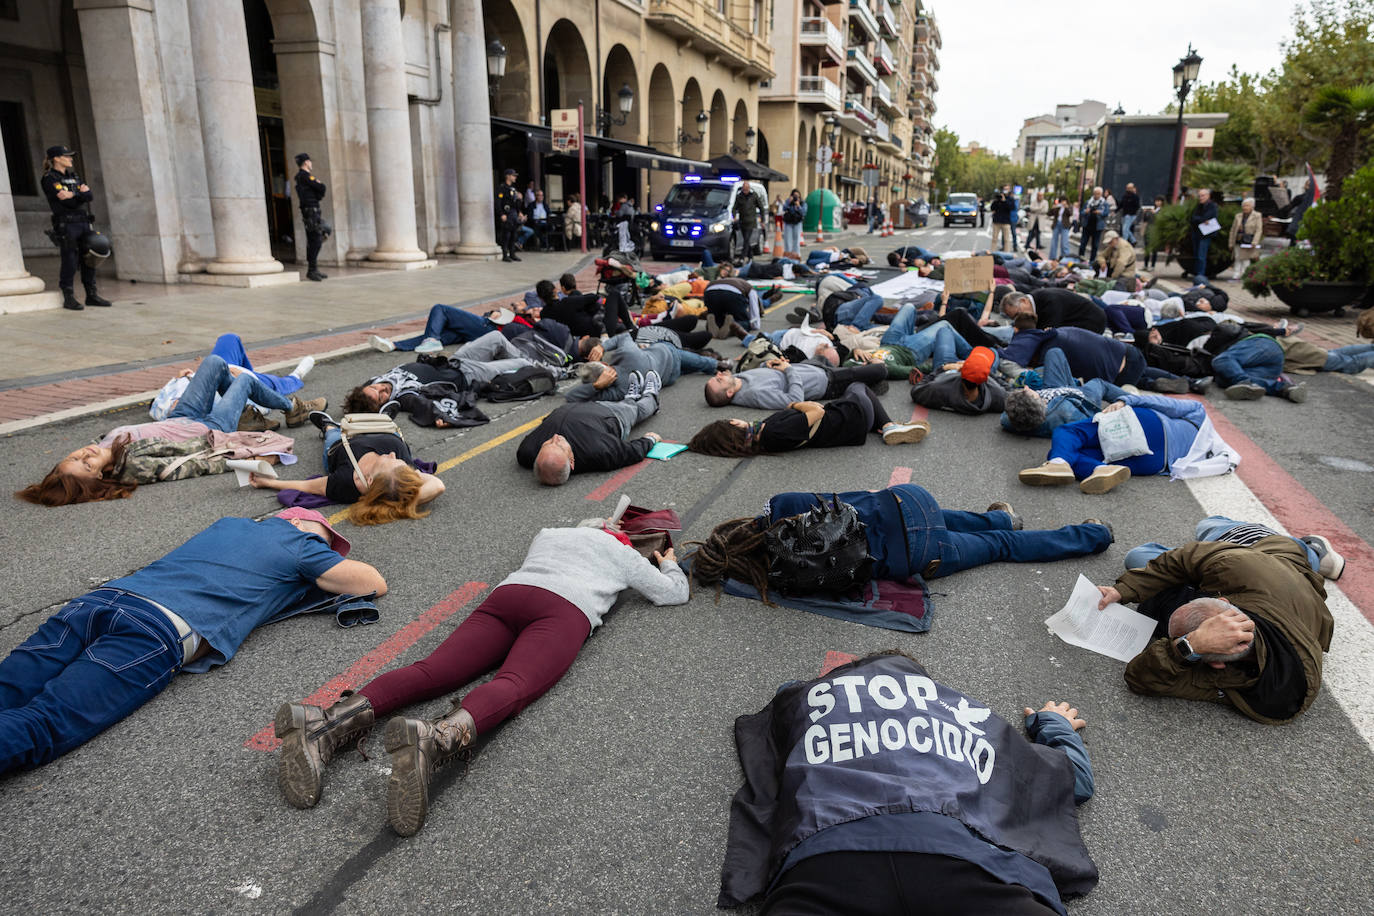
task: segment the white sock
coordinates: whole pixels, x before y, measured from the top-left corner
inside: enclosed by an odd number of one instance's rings
[[[290,375],[299,379],[303,380],[313,368],[315,364],[314,356],[306,355],[291,372]]]

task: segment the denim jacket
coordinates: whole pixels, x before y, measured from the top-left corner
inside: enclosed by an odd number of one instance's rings
[[[1051,398],[1046,406],[1045,419],[1039,427],[1029,435],[1042,438],[1050,438],[1054,429],[1065,424],[1092,419],[1101,409],[1100,403],[1094,404],[1090,398],[1076,390],[1067,390]],[[1017,432],[1012,427],[1005,412],[1001,416],[1001,426],[1009,432]]]

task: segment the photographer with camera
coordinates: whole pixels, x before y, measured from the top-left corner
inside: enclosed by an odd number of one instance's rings
[[[85,307],[74,297],[73,284],[79,263],[83,285],[86,291],[85,306],[110,307],[112,303],[97,294],[95,264],[111,254],[109,238],[93,229],[93,218],[88,206],[93,197],[91,190],[73,167],[75,152],[63,144],[47,148],[41,185],[52,212],[52,228],[47,234],[61,252],[59,284],[66,309],[81,310]]]

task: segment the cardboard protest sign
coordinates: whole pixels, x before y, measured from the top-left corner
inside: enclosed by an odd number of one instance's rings
[[[944,275],[945,290],[952,295],[973,292],[986,292],[993,286],[993,273],[994,261],[991,255],[952,259],[944,261],[945,270]]]

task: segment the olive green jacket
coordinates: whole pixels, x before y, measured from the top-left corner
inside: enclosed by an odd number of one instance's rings
[[[1306,552],[1291,538],[1273,535],[1246,547],[1223,542],[1196,542],[1161,554],[1143,569],[1128,571],[1115,583],[1123,602],[1139,602],[1173,586],[1192,585],[1209,594],[1219,595],[1243,611],[1259,616],[1279,630],[1295,650],[1306,677],[1307,692],[1297,716],[1314,702],[1320,687],[1324,652],[1329,651],[1334,622],[1325,602],[1323,579],[1308,563]],[[1257,684],[1271,652],[1257,633],[1254,657],[1216,669],[1204,664],[1187,664],[1170,638],[1158,638],[1127,665],[1125,677],[1130,690],[1143,695],[1168,696],[1230,704],[1245,716],[1270,725],[1282,722],[1256,713],[1241,693]]]

